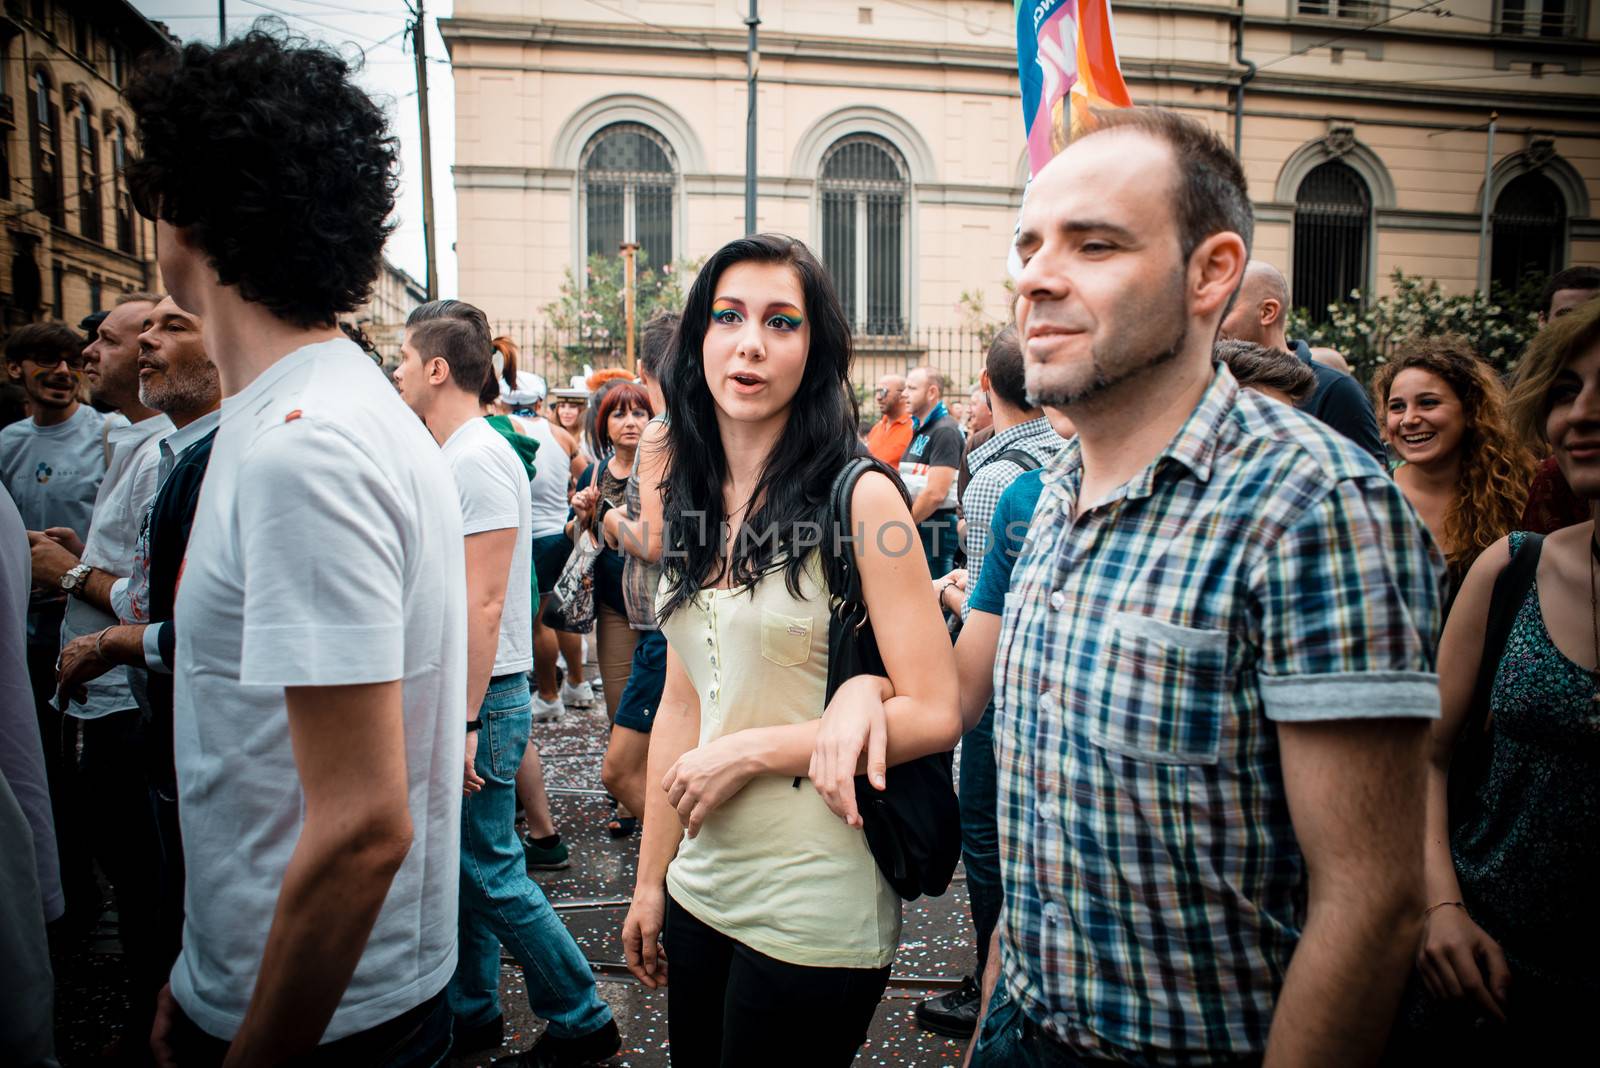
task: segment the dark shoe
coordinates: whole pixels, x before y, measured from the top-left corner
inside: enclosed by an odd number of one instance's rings
[[[958,989],[920,1001],[915,1010],[916,1023],[923,1029],[942,1036],[965,1039],[971,1038],[976,1028],[982,995],[973,978],[969,976],[964,978]]]
[[[468,1027],[456,1020],[451,1051],[451,1057],[495,1048],[501,1045],[504,1039],[504,1015],[500,1014],[485,1022]]]
[[[614,815],[609,818],[606,828],[608,835],[614,839],[623,839],[631,837],[639,827],[639,822],[636,816],[621,817]]]
[[[530,1050],[491,1062],[495,1068],[586,1068],[607,1063],[622,1048],[620,1034],[614,1021],[608,1021],[602,1028],[575,1038],[559,1038],[545,1032]]]
[[[537,845],[529,835],[524,835],[522,841],[528,869],[551,871],[567,869],[570,865],[570,851],[567,843],[559,841],[547,848]]]

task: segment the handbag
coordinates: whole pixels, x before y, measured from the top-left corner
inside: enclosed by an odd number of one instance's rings
[[[592,632],[595,624],[595,609],[593,587],[593,569],[601,547],[590,530],[580,530],[574,549],[569,556],[553,589],[551,599],[542,617],[545,624],[556,631],[585,634]]]
[[[904,900],[943,895],[950,882],[961,853],[960,812],[953,779],[953,750],[929,755],[886,769],[885,788],[880,791],[863,774],[855,778],[855,792],[867,842],[881,873]],[[907,493],[893,469],[873,458],[859,456],[849,460],[834,481],[830,496],[830,516],[835,537],[833,554],[825,554],[825,570],[834,604],[830,613],[828,674],[825,701],[831,701],[841,683],[860,674],[887,676],[862,593],[860,577],[849,538],[854,530],[849,502],[860,476],[875,469],[889,475],[904,499]]]

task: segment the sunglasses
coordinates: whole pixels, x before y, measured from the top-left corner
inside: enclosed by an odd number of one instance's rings
[[[81,353],[60,355],[53,360],[48,357],[27,356],[22,358],[33,363],[41,369],[52,370],[64,362],[70,370],[75,372],[83,369],[86,361]]]

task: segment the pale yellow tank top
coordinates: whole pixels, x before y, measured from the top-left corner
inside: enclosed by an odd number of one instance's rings
[[[829,810],[808,779],[769,775],[753,778],[742,791],[709,816],[695,839],[684,837],[667,874],[667,887],[676,902],[708,926],[770,957],[805,966],[867,968],[888,967],[897,946],[901,921],[898,897],[879,872],[862,831],[850,828]],[[699,745],[744,728],[798,723],[820,718],[824,708],[828,663],[828,601],[818,554],[813,553],[803,574],[801,599],[791,596],[781,570],[767,574],[750,590],[707,589],[673,613],[661,629],[697,689],[701,712]]]

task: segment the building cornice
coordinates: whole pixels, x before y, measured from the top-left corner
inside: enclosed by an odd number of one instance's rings
[[[461,42],[555,46],[568,51],[714,54],[738,60],[738,68],[683,71],[630,71],[631,78],[745,81],[743,63],[746,41],[742,34],[714,29],[675,37],[643,26],[577,22],[448,18],[439,21],[448,46]],[[762,75],[764,83],[803,86],[843,85],[861,91],[906,90],[1014,96],[1015,55],[1010,49],[991,46],[918,45],[903,42],[772,34],[762,37],[762,57],[887,69],[924,68],[963,69],[1004,75],[1008,84],[991,89],[808,78],[775,73]],[[1476,111],[1502,110],[1588,119],[1600,105],[1600,95],[1555,87],[1538,90],[1433,85],[1270,71],[1256,77],[1249,91],[1316,99],[1407,104]],[[1226,90],[1241,72],[1230,64],[1123,58],[1123,69],[1132,86],[1148,83]],[[457,65],[463,70],[504,70],[613,76],[617,70],[544,63],[469,62]],[[1149,5],[1149,9],[1223,17],[1227,12],[1188,5]],[[1507,45],[1508,39],[1482,35],[1442,35]],[[1262,23],[1291,28],[1289,20],[1262,19]],[[1600,44],[1584,43],[1582,47],[1600,56]]]

